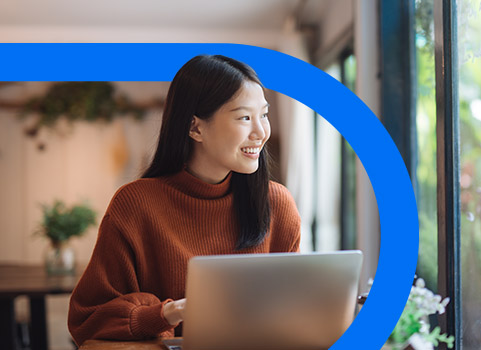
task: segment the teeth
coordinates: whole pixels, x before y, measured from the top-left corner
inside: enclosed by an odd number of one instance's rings
[[[260,149],[260,147],[252,148],[246,148],[248,147],[240,149],[245,153],[254,154],[259,153]]]

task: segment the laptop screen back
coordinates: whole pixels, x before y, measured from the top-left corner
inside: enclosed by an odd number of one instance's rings
[[[186,291],[187,298],[183,331],[184,340],[183,348],[187,350],[216,349],[327,349],[341,336],[351,323],[354,316],[360,271],[362,263],[362,253],[358,251],[339,251],[341,252],[301,254],[292,253],[214,256],[193,258],[189,263]]]

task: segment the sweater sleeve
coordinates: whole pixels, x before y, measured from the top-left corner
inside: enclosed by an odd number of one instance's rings
[[[171,299],[160,301],[154,294],[141,292],[136,275],[135,260],[133,251],[127,238],[117,228],[108,213],[102,221],[99,231],[99,235],[90,261],[83,275],[71,296],[68,319],[68,327],[78,346],[88,339],[136,340],[160,336],[173,336],[173,328],[162,315],[163,306]]]

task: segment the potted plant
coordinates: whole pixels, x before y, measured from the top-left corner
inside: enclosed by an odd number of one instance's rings
[[[55,200],[52,205],[41,204],[43,215],[41,225],[37,233],[48,238],[51,242],[45,255],[45,266],[48,274],[70,274],[74,272],[75,268],[75,255],[73,250],[68,244],[71,237],[83,235],[89,227],[96,224],[96,214],[90,206],[86,204],[80,204],[67,207],[63,201]]]
[[[404,350],[408,349],[413,350],[431,350],[441,342],[446,343],[448,348],[452,348],[454,344],[454,337],[445,334],[441,334],[440,327],[438,326],[431,330],[428,316],[438,313],[443,314],[447,305],[449,302],[449,298],[443,298],[439,295],[435,295],[432,291],[425,287],[425,281],[421,278],[417,278],[415,284],[413,285],[404,310],[398,322],[383,349],[388,350]]]

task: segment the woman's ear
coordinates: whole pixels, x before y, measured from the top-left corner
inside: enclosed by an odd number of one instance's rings
[[[193,117],[189,131],[189,136],[194,140],[198,142],[202,142],[202,136],[201,129],[202,120],[199,118],[195,116],[193,116]]]

